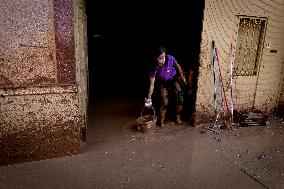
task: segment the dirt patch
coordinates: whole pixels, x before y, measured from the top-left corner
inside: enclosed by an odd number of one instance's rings
[[[135,121],[140,114],[141,102],[129,99],[106,99],[98,100],[96,106],[90,106],[89,123],[87,130],[87,142],[81,146],[81,154],[70,157],[59,158],[4,167],[0,167],[0,188],[17,188],[20,184],[21,188],[59,188],[194,188],[231,188],[272,188],[279,189],[284,187],[284,136],[284,121],[277,117],[269,117],[266,127],[241,127],[230,130],[218,130],[219,134],[202,128],[210,125],[203,125],[197,128],[187,124],[178,127],[171,121],[167,122],[165,128],[157,128],[154,132],[146,133],[138,132],[134,127]]]

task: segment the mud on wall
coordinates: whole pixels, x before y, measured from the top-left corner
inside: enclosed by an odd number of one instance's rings
[[[271,49],[265,48],[263,48],[260,63],[259,72],[257,76],[239,76],[233,78],[233,95],[234,109],[241,111],[258,110],[264,112],[271,113],[277,107],[279,100],[283,78],[284,48],[284,2],[280,0],[275,1],[253,0],[248,1],[242,0],[231,1],[205,0],[205,4],[202,35],[197,95],[195,115],[196,124],[204,122],[212,121],[214,117],[214,102],[213,89],[214,89],[212,61],[212,49],[211,44],[213,39],[219,51],[219,56],[221,67],[221,72],[223,76],[225,86],[229,85],[230,74],[229,51],[231,42],[233,46],[233,56],[237,42],[239,19],[239,15],[258,17],[263,17],[267,18],[267,22],[264,40],[264,44],[271,44]],[[221,110],[221,98],[220,91],[217,87],[217,108],[219,113]],[[270,53],[272,49],[277,50],[277,53]],[[220,76],[218,71],[215,76]]]
[[[54,84],[56,79],[55,49],[53,25],[53,17],[52,4],[50,0],[26,0],[22,1],[12,0],[1,0],[0,3],[0,77],[0,87],[17,87],[42,84]]]
[[[5,89],[7,90],[0,89],[2,96],[0,99],[0,120],[2,140],[1,143],[0,165],[15,163],[25,161],[37,160],[66,155],[76,154],[79,153],[80,136],[80,122],[78,102],[77,87],[52,87],[48,88],[35,87],[23,90]]]
[[[87,120],[88,120],[87,114],[88,96],[88,61],[87,38],[87,23],[86,8],[86,4],[85,0],[74,0],[74,13],[75,21],[74,25],[75,43],[75,52],[76,52],[75,56],[76,62],[76,81],[79,85],[78,89],[79,95],[80,113],[82,118],[81,131],[81,137],[82,141],[86,141]]]
[[[73,0],[24,0],[20,1],[16,0],[0,0],[0,132],[0,145],[1,149],[0,160],[0,165],[10,164],[19,162],[36,160],[75,154],[79,153],[81,119],[79,109],[79,104],[78,87],[76,83],[75,62],[74,25]]]
[[[284,82],[282,81],[283,82],[282,86],[281,95],[279,101],[279,108],[284,109]]]

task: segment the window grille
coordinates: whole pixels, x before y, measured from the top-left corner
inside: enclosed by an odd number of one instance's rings
[[[240,19],[237,42],[235,58],[233,73],[234,76],[252,76],[257,75],[260,61],[264,38],[264,33],[266,25],[266,19],[262,18],[248,17],[241,17]]]

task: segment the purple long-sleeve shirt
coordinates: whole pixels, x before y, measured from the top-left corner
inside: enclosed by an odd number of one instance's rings
[[[176,61],[174,57],[170,55],[166,55],[166,61],[164,65],[165,66],[159,67],[159,66],[154,70],[150,72],[150,77],[157,77],[161,80],[166,81],[170,79],[176,75],[176,69],[174,63],[175,65]]]

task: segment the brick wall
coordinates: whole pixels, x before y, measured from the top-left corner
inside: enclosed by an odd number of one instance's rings
[[[213,81],[212,66],[212,56],[211,43],[214,39],[219,50],[221,70],[226,85],[230,79],[229,48],[231,42],[234,48],[233,53],[237,43],[239,19],[238,15],[259,17],[263,17],[267,18],[267,24],[264,41],[264,45],[271,44],[271,49],[263,48],[258,76],[242,76],[234,77],[233,82],[233,100],[235,109],[244,111],[257,110],[270,113],[277,107],[282,89],[284,53],[284,2],[280,0],[271,1],[261,0],[238,0],[234,1],[228,0],[205,0],[205,4],[201,47],[200,62],[198,81],[198,85],[195,115],[196,124],[203,122],[213,121],[214,115]],[[220,93],[218,91],[218,110],[220,113],[221,105]],[[270,53],[272,49],[277,51],[277,53]]]

